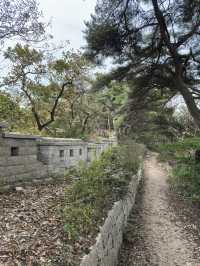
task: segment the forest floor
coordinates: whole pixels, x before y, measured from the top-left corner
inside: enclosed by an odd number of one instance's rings
[[[92,245],[89,238],[87,239],[81,239],[73,246],[67,236],[64,228],[65,228],[62,211],[65,204],[65,190],[69,183],[63,180],[64,181],[52,184],[34,185],[27,187],[21,190],[0,195],[0,266],[53,266],[74,265],[75,260],[78,260],[84,250]]]
[[[18,266],[41,265],[52,261],[52,258],[59,263],[62,257],[61,255],[63,251],[63,246],[66,241],[62,222],[62,218],[59,214],[59,210],[64,200],[64,190],[65,186],[62,182],[57,184],[38,185],[27,187],[27,188],[17,192],[12,192],[0,195],[0,266]]]
[[[162,165],[158,162],[155,153],[146,158],[144,174],[145,178],[143,183],[137,196],[136,204],[129,220],[127,228],[124,237],[123,245],[120,256],[120,261],[119,266],[148,266],[200,266],[200,210],[198,206],[194,206],[170,190],[170,187],[168,183],[168,174]]]

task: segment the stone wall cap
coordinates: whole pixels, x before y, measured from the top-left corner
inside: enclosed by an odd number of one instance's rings
[[[83,140],[79,139],[67,138],[56,138],[44,137],[40,137],[38,140],[39,144],[42,145],[56,146],[65,145],[81,145],[86,144]]]
[[[104,144],[102,142],[96,143],[98,142],[88,142],[88,146],[91,147],[95,147],[99,145],[100,144]]]
[[[17,133],[3,133],[3,137],[6,138],[21,139],[30,139],[28,140],[32,139],[34,140],[39,138],[39,136],[35,135],[29,135],[27,134],[25,135]]]
[[[113,141],[111,141],[109,139],[105,140],[93,141],[91,141],[87,142],[92,145],[105,144],[112,142]]]

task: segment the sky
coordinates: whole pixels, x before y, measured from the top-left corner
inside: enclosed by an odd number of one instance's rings
[[[66,41],[66,40],[70,41],[70,47],[76,49],[83,47],[85,43],[83,34],[84,26],[84,21],[89,20],[91,13],[94,13],[94,8],[97,0],[38,0],[39,5],[44,17],[46,21],[51,21],[51,27],[50,31],[54,37],[54,42],[58,43],[62,41]]]
[[[51,25],[49,29],[50,33],[54,37],[51,43],[60,44],[64,41],[69,41],[70,43],[69,48],[73,48],[74,50],[78,50],[86,44],[83,31],[84,31],[85,27],[84,21],[90,20],[90,16],[94,11],[97,0],[37,0],[39,7],[43,14],[43,19],[47,22],[51,21]],[[4,71],[4,69],[8,69],[8,62],[0,54],[0,58],[1,66],[0,71]],[[110,69],[110,64],[108,59],[108,63],[104,63],[106,64],[101,67],[97,67],[98,71],[106,71]],[[13,46],[16,42],[12,40],[11,42],[7,42],[5,48],[9,45]],[[94,71],[96,71],[96,67]]]

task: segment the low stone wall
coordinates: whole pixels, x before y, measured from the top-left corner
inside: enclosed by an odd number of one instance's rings
[[[38,179],[43,178],[47,176],[47,169],[42,163],[38,161],[37,157],[37,153],[38,147],[37,149],[36,137],[32,136],[19,135],[6,133],[0,136],[0,186],[2,191],[7,190],[12,187],[13,184],[15,184],[26,181],[29,181],[33,179]]]
[[[43,164],[47,166],[48,171],[48,175],[55,175],[64,174],[65,170],[70,167],[78,165],[81,161],[88,162],[98,158],[102,153],[104,151],[115,143],[109,140],[105,140],[101,142],[96,143],[92,142],[86,142],[80,139],[75,139],[53,138],[39,138],[38,141],[39,154],[38,158]]]
[[[66,169],[72,166],[76,166],[80,161],[87,161],[87,143],[79,139],[69,139],[47,138],[41,138],[38,141],[39,155],[39,159],[43,164],[47,166],[48,171],[48,175],[59,175],[59,174],[63,175]]]
[[[108,215],[103,226],[100,230],[100,232],[96,240],[96,244],[92,247],[90,252],[88,255],[84,256],[81,262],[80,266],[113,266],[117,265],[118,260],[118,256],[121,245],[122,244],[123,232],[127,224],[127,220],[135,202],[135,198],[140,180],[142,179],[143,168],[142,164],[137,174],[138,175],[133,176],[131,183],[130,181],[128,192],[124,199],[119,201],[115,203],[113,207],[108,214]]]
[[[11,189],[21,184],[33,182],[38,182],[49,178],[49,177],[53,178],[63,176],[67,168],[78,165],[82,161],[88,162],[98,158],[103,151],[114,144],[114,141],[105,139],[98,143],[91,143],[85,142],[80,139],[52,138],[38,136],[17,134],[18,133],[6,133],[4,127],[0,124],[0,193]]]

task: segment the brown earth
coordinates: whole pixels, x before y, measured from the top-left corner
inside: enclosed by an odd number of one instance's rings
[[[57,266],[78,265],[79,258],[92,243],[90,238],[81,238],[73,245],[67,237],[62,210],[65,205],[65,190],[69,183],[64,181],[52,184],[34,185],[12,192],[4,194],[0,194],[0,266]]]
[[[61,184],[52,184],[35,186],[31,186],[18,192],[13,192],[0,195],[0,266],[42,265],[46,263],[53,262],[61,263],[62,259],[62,254],[64,247],[64,243],[66,239],[63,229],[63,225],[59,209],[64,199],[64,191],[65,185]]]
[[[200,211],[198,207],[192,206],[172,192],[168,183],[168,175],[166,171],[157,160],[155,154],[152,154],[146,159],[144,167],[145,168],[144,173],[145,178],[137,197],[136,205],[131,215],[124,237],[123,245],[120,256],[120,261],[119,266],[146,266],[200,266]]]

